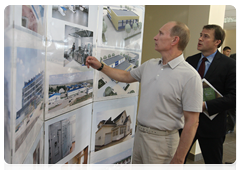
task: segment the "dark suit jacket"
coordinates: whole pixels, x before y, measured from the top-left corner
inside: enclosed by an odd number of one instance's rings
[[[235,60],[236,60],[236,53],[232,54],[231,53],[230,58],[231,58]]]
[[[206,102],[208,110],[210,116],[216,113],[220,113],[212,120],[211,120],[203,113],[200,114],[199,121],[199,126],[197,132],[198,136],[210,138],[223,137],[226,132],[226,110],[236,107],[236,61],[224,55],[217,51],[217,52],[204,78],[218,90],[224,97],[212,100]],[[201,53],[194,55],[187,58],[186,61],[190,64],[196,69],[199,61],[201,57]]]

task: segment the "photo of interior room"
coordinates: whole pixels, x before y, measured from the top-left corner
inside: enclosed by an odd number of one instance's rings
[[[87,56],[91,56],[92,55],[93,47],[93,32],[88,30],[84,30],[79,28],[73,27],[66,25],[65,28],[65,41],[64,58],[66,59],[64,62],[64,66],[76,64],[78,63],[78,65],[85,66],[85,64]]]
[[[66,21],[88,27],[88,20],[89,6],[87,5],[53,5],[52,8],[52,17],[58,19]]]

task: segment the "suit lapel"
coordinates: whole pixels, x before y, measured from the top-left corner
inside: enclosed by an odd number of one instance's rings
[[[197,66],[199,61],[201,57],[201,53],[200,52],[192,62],[191,64],[197,71]]]
[[[221,55],[219,52],[220,51],[218,51],[215,56],[206,74],[204,78],[206,79],[210,79],[209,78],[217,67],[220,61]]]

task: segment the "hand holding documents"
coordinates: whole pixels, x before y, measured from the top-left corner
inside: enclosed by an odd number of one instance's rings
[[[205,78],[202,79],[203,87],[203,101],[207,101],[212,100],[223,96],[208,82]],[[212,120],[216,117],[218,113],[215,114],[211,116],[210,117],[207,110],[203,111],[204,114],[211,120]]]

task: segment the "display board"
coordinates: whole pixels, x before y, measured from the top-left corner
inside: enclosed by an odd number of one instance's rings
[[[85,65],[87,56],[94,56],[100,61],[111,67],[128,71],[137,68],[141,62],[142,43],[144,19],[144,6],[109,5],[12,5],[6,7],[4,11],[4,149],[4,158],[7,163],[46,164],[78,164],[101,163],[105,164],[112,163],[130,163],[135,129],[139,83],[123,83],[113,80],[104,74]],[[108,122],[111,128],[104,128]]]

